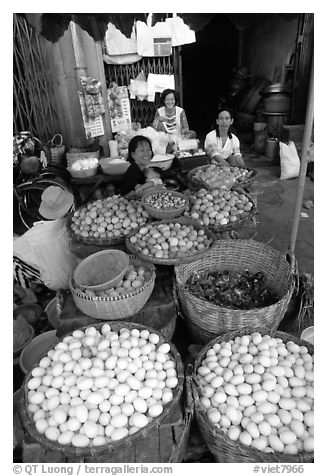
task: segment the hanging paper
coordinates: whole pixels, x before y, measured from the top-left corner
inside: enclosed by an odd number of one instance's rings
[[[109,86],[107,93],[107,95],[109,106],[109,112],[111,123],[112,132],[116,132],[126,130],[131,124],[131,118],[130,103],[129,99],[127,86],[118,86],[116,83],[112,82]]]

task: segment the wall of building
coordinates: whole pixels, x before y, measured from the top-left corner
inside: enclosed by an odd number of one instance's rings
[[[286,62],[291,50],[295,45],[297,35],[298,19],[298,14],[263,14],[258,15],[256,21],[244,32],[243,55],[243,64],[247,66],[251,75],[262,75],[273,81],[276,68],[281,68]]]

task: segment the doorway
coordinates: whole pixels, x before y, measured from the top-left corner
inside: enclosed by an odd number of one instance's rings
[[[182,69],[183,91],[183,106],[186,112],[190,128],[196,131],[198,137],[202,144],[206,134],[214,127],[216,110],[220,99],[226,95],[228,88],[228,81],[232,74],[233,69],[237,66],[238,42],[238,32],[233,24],[225,14],[216,14],[202,29],[196,32],[196,42],[182,47]]]

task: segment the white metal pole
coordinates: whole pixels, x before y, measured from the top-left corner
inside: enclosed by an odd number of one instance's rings
[[[307,107],[301,155],[299,182],[292,225],[289,248],[289,252],[292,258],[293,257],[296,243],[299,223],[302,205],[303,196],[305,185],[307,166],[307,160],[311,139],[314,114],[314,61],[312,60]]]

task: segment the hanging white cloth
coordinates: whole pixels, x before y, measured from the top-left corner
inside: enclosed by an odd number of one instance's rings
[[[158,74],[149,73],[147,78],[148,88],[148,95],[147,100],[150,102],[154,102],[155,96],[156,91],[160,93],[165,89],[175,89],[175,84],[174,75]]]
[[[131,35],[129,39],[119,30],[112,23],[108,23],[107,32],[106,30],[105,39],[106,51],[108,55],[123,55],[137,53],[136,29],[134,24]]]

